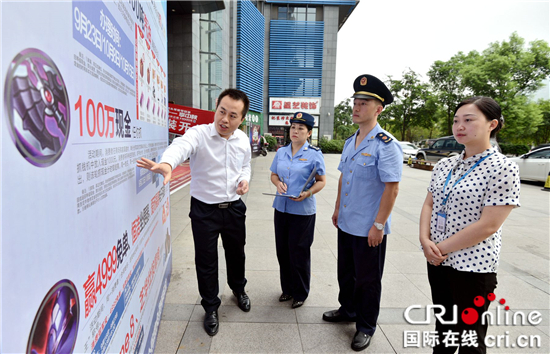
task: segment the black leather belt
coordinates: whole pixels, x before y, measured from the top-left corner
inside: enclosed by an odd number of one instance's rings
[[[224,202],[226,203],[221,203],[217,204],[218,208],[223,209],[225,209],[229,207],[230,205],[231,207],[232,202]]]

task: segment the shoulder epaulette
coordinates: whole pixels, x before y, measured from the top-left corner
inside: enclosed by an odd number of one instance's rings
[[[382,132],[376,135],[376,139],[377,138],[383,142],[387,144],[393,140],[393,138],[392,138],[386,134]]]
[[[320,151],[320,148],[316,146],[310,145],[309,144],[309,148],[314,149],[312,150]]]
[[[345,140],[347,140],[351,138],[356,134],[354,132],[353,134],[346,138]]]

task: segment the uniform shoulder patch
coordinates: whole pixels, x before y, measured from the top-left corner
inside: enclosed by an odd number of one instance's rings
[[[376,135],[376,138],[387,144],[393,140],[393,138],[392,138],[386,134],[382,132]]]
[[[321,150],[319,147],[311,145],[309,145],[309,149],[310,148],[314,150],[319,151]]]

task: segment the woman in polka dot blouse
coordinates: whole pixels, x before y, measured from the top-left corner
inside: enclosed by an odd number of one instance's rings
[[[443,333],[450,330],[458,334],[458,344],[463,343],[460,336],[477,333],[477,346],[460,346],[460,353],[486,353],[484,341],[488,325],[482,325],[480,319],[474,323],[461,315],[466,308],[475,308],[480,315],[489,308],[489,300],[481,306],[474,306],[474,298],[481,296],[486,299],[488,294],[493,292],[497,284],[496,276],[501,246],[501,227],[513,208],[519,207],[520,187],[518,166],[491,146],[490,138],[494,138],[503,125],[500,106],[493,99],[486,97],[472,97],[461,102],[455,110],[453,134],[458,143],[465,145],[465,150],[458,156],[440,160],[434,168],[420,218],[420,241],[426,258],[433,303],[443,305],[446,310],[444,319],[453,320],[453,305],[457,305],[458,323],[454,325],[445,325],[436,320],[436,330],[439,334],[439,344],[434,347],[434,353],[454,353],[457,348],[443,341]]]

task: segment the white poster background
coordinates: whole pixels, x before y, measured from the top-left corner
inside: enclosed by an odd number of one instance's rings
[[[92,2],[84,12],[91,19],[85,32],[106,39],[101,46],[106,58],[87,48],[74,37],[75,7],[86,8],[86,3],[49,2],[1,2],[1,45],[2,91],[0,215],[1,231],[1,352],[27,352],[34,341],[45,343],[36,333],[59,327],[59,321],[68,318],[65,306],[72,306],[72,321],[78,320],[73,351],[77,353],[102,352],[148,352],[153,351],[171,268],[169,192],[155,176],[136,169],[135,160],[139,157],[157,158],[167,145],[166,121],[152,123],[136,120],[135,73],[135,55],[131,55],[125,74],[105,61],[121,62],[122,53],[135,52],[135,23],[143,27],[147,17],[151,47],[165,73],[167,65],[166,3],[143,1]],[[59,70],[68,99],[66,110],[70,119],[66,145],[59,159],[49,166],[40,167],[28,162],[16,147],[9,122],[10,112],[5,108],[11,93],[4,90],[15,55],[34,49],[46,54]],[[124,255],[115,272],[100,277],[105,288],[95,293],[96,301],[85,316],[86,302],[92,298],[84,286],[91,275],[95,288],[98,274],[108,267],[103,264],[112,263],[113,253]],[[74,284],[78,297],[77,303],[65,304],[53,295],[48,303],[46,295],[59,281]],[[41,305],[57,303],[41,314],[47,321],[38,322]],[[110,23],[97,25],[100,15],[108,16]],[[109,128],[108,135],[102,121],[103,117]],[[30,338],[34,327],[35,338]]]

